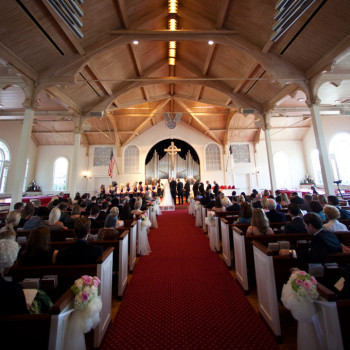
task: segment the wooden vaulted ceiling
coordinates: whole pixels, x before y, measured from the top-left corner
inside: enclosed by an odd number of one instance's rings
[[[325,107],[350,108],[350,4],[348,0],[316,0],[311,6],[275,44],[270,41],[274,19],[276,0],[179,0],[179,31],[167,32],[168,0],[110,0],[88,1],[81,5],[84,38],[78,40],[45,0],[5,1],[0,8],[0,120],[14,120],[23,118],[23,82],[33,81],[37,89],[35,121],[33,127],[33,138],[38,145],[74,144],[75,119],[79,115],[86,117],[104,111],[105,117],[89,117],[82,125],[83,144],[111,144],[126,145],[134,138],[159,123],[164,123],[164,112],[182,112],[181,122],[191,126],[220,144],[232,141],[258,141],[262,138],[260,117],[263,112],[271,111],[272,140],[302,140],[311,125],[311,119],[305,101],[309,96],[301,90],[317,80],[318,96]],[[176,66],[174,70],[168,69],[168,40],[177,40]],[[240,108],[255,109],[256,113],[245,115]],[[209,39],[214,41],[213,45],[208,44]],[[138,39],[138,46],[132,43]]]

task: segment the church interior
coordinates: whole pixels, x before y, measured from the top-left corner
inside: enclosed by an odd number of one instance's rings
[[[245,193],[282,190],[302,192],[314,185],[321,194],[331,195],[350,192],[350,0],[344,0],[127,0],[17,0],[1,2],[0,19],[0,202],[11,202],[11,206],[32,195],[56,195],[60,193],[99,195],[101,184],[107,186],[115,181],[120,185],[174,178],[215,182],[222,188]],[[110,173],[109,166],[112,155],[116,160]]]

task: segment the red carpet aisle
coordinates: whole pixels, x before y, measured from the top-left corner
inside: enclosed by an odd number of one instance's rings
[[[279,348],[263,322],[257,315],[217,254],[210,251],[208,241],[201,229],[194,227],[194,217],[189,215],[187,210],[182,209],[162,214],[158,219],[159,228],[150,234],[151,255],[141,257],[136,267],[134,274],[123,298],[121,305],[104,343],[103,350],[116,349],[273,349]]]

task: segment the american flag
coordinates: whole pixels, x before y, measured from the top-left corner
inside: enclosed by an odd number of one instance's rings
[[[111,151],[109,164],[108,171],[108,175],[111,179],[113,176],[113,169],[116,162],[116,160],[114,156],[113,149]]]

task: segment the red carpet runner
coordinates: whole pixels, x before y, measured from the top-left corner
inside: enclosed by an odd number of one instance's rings
[[[141,256],[118,312],[107,335],[102,349],[248,349],[278,349],[277,344],[264,323],[257,315],[247,300],[242,291],[217,254],[210,251],[208,240],[201,229],[194,226],[194,219],[186,209],[165,213],[158,217],[159,228],[151,231],[149,239],[152,252],[149,256]]]

